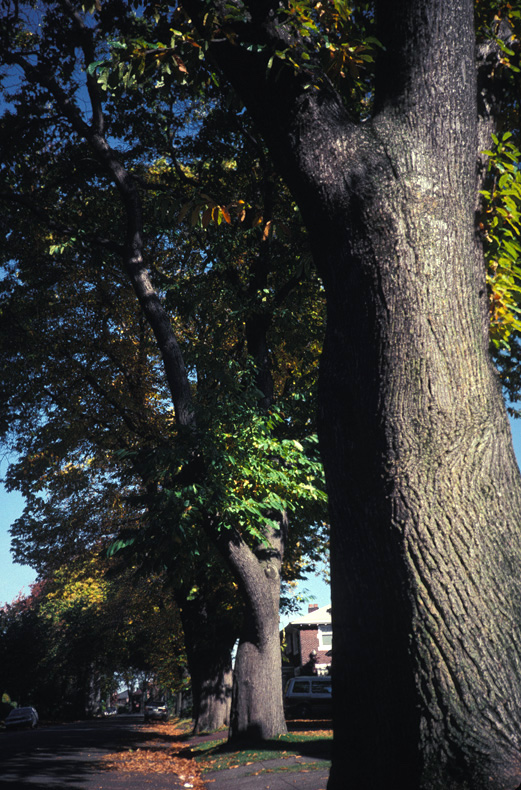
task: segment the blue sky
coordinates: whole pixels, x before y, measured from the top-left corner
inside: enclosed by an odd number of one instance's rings
[[[35,581],[36,575],[32,568],[12,563],[10,551],[10,541],[9,528],[23,510],[23,499],[19,493],[7,493],[2,485],[0,491],[0,606],[7,602],[11,602],[21,591],[24,595],[30,592],[29,585]]]
[[[30,592],[30,584],[35,581],[36,573],[29,567],[13,563],[10,552],[10,542],[9,527],[21,513],[23,508],[23,498],[17,493],[7,493],[4,487],[0,485],[0,606],[7,602],[11,602],[19,593],[26,594]],[[301,592],[306,590],[320,606],[326,605],[330,601],[329,588],[321,577],[312,577],[300,585]],[[519,462],[521,462],[521,420],[513,421],[512,430],[515,451]],[[283,619],[283,626],[299,615],[293,615]],[[301,614],[307,613],[308,603],[301,605]]]

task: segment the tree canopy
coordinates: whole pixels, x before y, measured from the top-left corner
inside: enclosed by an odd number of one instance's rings
[[[230,123],[224,110],[227,97],[196,87],[155,86],[143,79],[130,91],[107,92],[94,59],[106,54],[109,37],[150,32],[150,22],[103,11],[100,25],[67,4],[49,5],[50,16],[16,10],[5,18],[6,108],[2,121],[5,161],[2,192],[6,238],[2,291],[3,355],[7,371],[2,423],[20,459],[11,465],[6,481],[28,497],[25,513],[12,528],[18,556],[43,572],[101,542],[148,572],[170,573],[187,605],[197,591],[208,598],[210,580],[224,573],[217,547],[239,576],[246,571],[229,547],[237,543],[245,556],[278,557],[289,580],[321,559],[326,543],[324,495],[312,412],[323,318],[322,289],[313,270],[300,216],[245,117]],[[269,536],[290,514],[289,540],[272,549]],[[90,124],[84,103],[89,102],[96,129]],[[209,131],[218,138],[208,156]],[[272,633],[278,626],[274,607]],[[20,392],[22,377],[29,385]]]
[[[330,787],[344,786],[342,763],[348,750],[353,784],[368,788],[385,781],[409,789],[511,787],[519,785],[518,647],[520,482],[497,382],[489,357],[490,327],[497,360],[512,395],[516,392],[519,224],[519,9],[507,3],[404,0],[395,4],[300,1],[250,3],[201,0],[133,6],[111,1],[77,8],[65,1],[45,6],[40,28],[25,5],[7,3],[2,50],[13,83],[2,123],[9,143],[0,196],[6,207],[7,263],[30,259],[23,242],[27,214],[33,217],[43,262],[36,276],[76,259],[137,296],[147,344],[147,375],[117,403],[125,431],[135,431],[131,412],[159,414],[159,428],[112,452],[103,473],[111,480],[116,459],[138,491],[127,503],[144,512],[150,545],[164,540],[165,513],[186,532],[197,516],[199,535],[218,547],[247,603],[249,628],[242,632],[237,679],[255,675],[271,710],[252,693],[232,719],[236,734],[271,736],[284,726],[272,684],[275,662],[275,616],[287,523],[316,523],[323,500],[307,405],[314,402],[298,377],[316,372],[317,332],[323,316],[316,297],[326,296],[328,316],[317,401],[320,442],[330,501],[335,657],[335,752]],[[307,244],[325,288],[307,293],[295,287],[309,274]],[[14,265],[7,287],[21,308],[34,272],[18,286]],[[80,345],[68,366],[94,369]],[[245,169],[228,144],[256,152]],[[308,230],[292,247],[294,223]],[[17,417],[15,386],[8,385],[8,399]],[[111,311],[105,314],[110,335],[117,331]],[[502,739],[489,731],[500,715]],[[278,178],[282,178],[299,208],[294,208]],[[138,405],[152,391],[157,402]]]
[[[59,569],[34,586],[31,595],[13,602],[1,611],[0,664],[2,668],[2,691],[19,704],[34,704],[42,717],[81,717],[98,713],[118,690],[118,685],[124,680],[146,678],[146,686],[167,696],[183,687],[186,662],[178,610],[173,601],[165,596],[163,579],[151,577],[137,582],[132,577],[132,570],[112,581],[105,577],[106,559],[93,552]]]

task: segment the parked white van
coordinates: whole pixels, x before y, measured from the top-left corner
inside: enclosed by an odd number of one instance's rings
[[[297,676],[289,679],[284,692],[284,709],[286,718],[330,717],[332,713],[332,685],[330,676]]]

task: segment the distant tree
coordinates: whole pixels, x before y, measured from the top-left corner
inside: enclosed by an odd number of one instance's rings
[[[278,597],[289,520],[299,574],[301,551],[323,546],[324,498],[313,423],[303,406],[314,386],[319,338],[308,329],[322,326],[322,299],[315,275],[310,276],[303,243],[287,243],[296,211],[265,165],[253,164],[239,147],[204,179],[205,163],[194,152],[194,166],[163,156],[171,132],[187,135],[173,120],[176,109],[184,114],[182,94],[177,105],[154,101],[151,88],[146,89],[155,111],[142,110],[138,99],[103,90],[93,67],[96,57],[106,54],[107,36],[148,33],[148,23],[104,10],[98,27],[67,3],[50,4],[39,29],[14,6],[5,17],[3,47],[9,100],[3,120],[5,164],[1,197],[7,210],[2,221],[11,243],[4,249],[3,322],[15,330],[3,353],[9,368],[3,420],[22,456],[9,472],[9,483],[29,495],[29,508],[14,529],[20,556],[36,555],[57,536],[66,552],[99,537],[112,540],[117,523],[124,528],[113,549],[176,569],[198,555],[202,544],[213,546],[232,570],[244,607],[236,676],[241,693],[232,732],[267,737],[285,729],[279,676]],[[175,595],[185,595],[182,612],[206,610],[206,622],[217,622],[209,600],[193,607],[193,587],[207,594],[204,584],[183,579]],[[232,192],[231,200],[217,200],[202,191],[209,183]],[[178,211],[198,226],[192,233],[173,222]],[[280,263],[292,254],[295,264],[289,274]],[[235,635],[231,630],[223,648],[228,652]],[[266,158],[261,146],[254,141],[257,159]],[[129,282],[138,298],[139,306],[129,298]],[[29,383],[23,394],[18,387],[21,376]],[[197,574],[209,562],[206,548]],[[87,96],[92,115],[81,113]],[[258,192],[260,208],[250,192]]]
[[[145,673],[149,680],[168,695],[182,686],[186,660],[178,610],[173,602],[169,603],[160,579],[134,579],[128,570],[124,579],[108,580],[103,574],[104,561],[92,554],[89,560],[78,561],[56,571],[44,581],[34,585],[31,595],[5,606],[0,615],[0,652],[3,683],[11,698],[21,704],[35,704],[41,716],[86,717],[99,712],[102,701],[117,690],[117,678],[123,674]]]

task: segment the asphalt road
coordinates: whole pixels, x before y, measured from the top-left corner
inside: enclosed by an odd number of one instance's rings
[[[158,785],[159,777],[130,776],[104,771],[100,758],[109,753],[138,742],[140,737],[135,725],[143,720],[140,716],[119,716],[105,719],[62,725],[43,726],[35,730],[0,731],[0,790],[52,790],[60,790],[64,788],[71,790],[141,790],[175,790],[180,786],[173,775],[167,782],[163,777]]]

